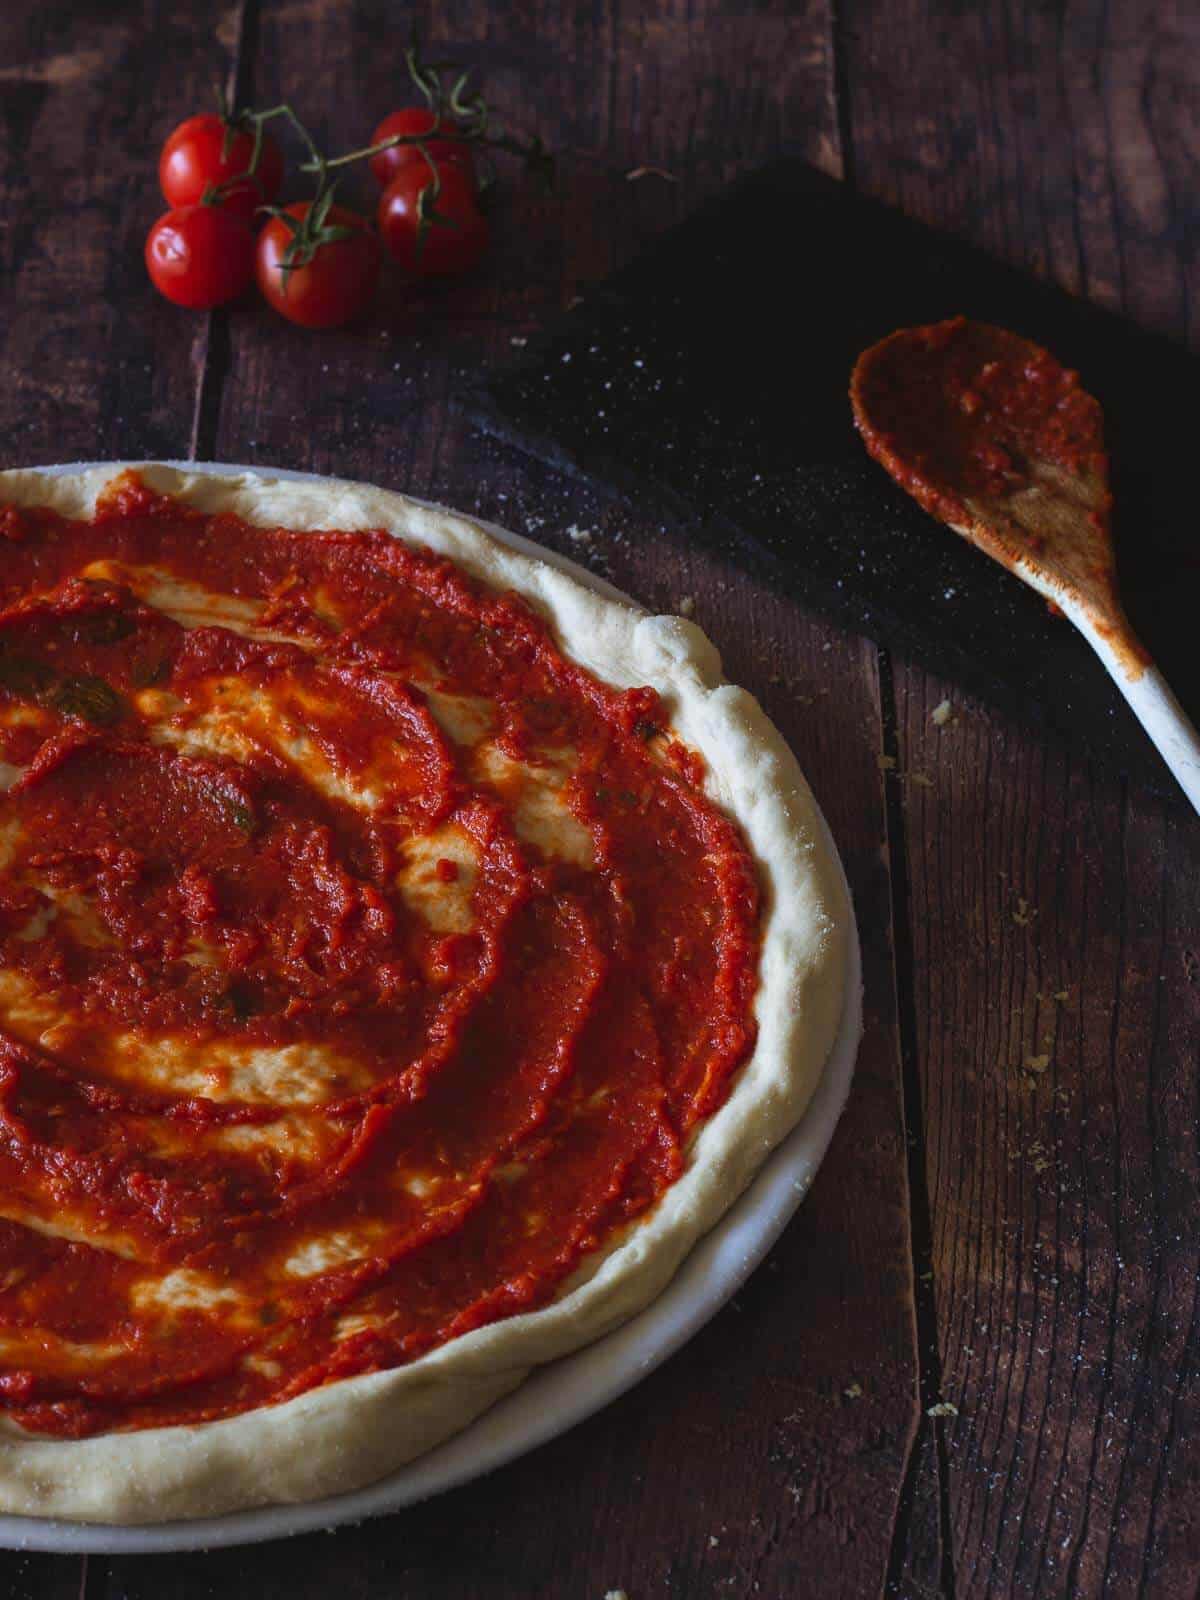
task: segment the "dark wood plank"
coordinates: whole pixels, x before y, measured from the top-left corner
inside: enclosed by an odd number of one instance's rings
[[[924,1087],[944,1395],[959,1411],[947,1420],[957,1594],[1192,1594],[1200,1572],[1193,1531],[1200,1453],[1194,1441],[1197,1250],[1194,1235],[1196,1156],[1195,1060],[1200,831],[1182,808],[1121,790],[968,702],[943,729],[930,720],[948,687],[909,670],[898,678],[903,758],[898,777],[907,809],[919,1046]]]
[[[439,49],[486,65],[488,94],[519,123],[536,104],[539,127],[564,154],[564,183],[551,201],[510,187],[488,272],[444,294],[400,301],[368,327],[313,340],[253,309],[235,312],[213,451],[222,458],[337,471],[431,496],[492,518],[582,558],[649,604],[673,608],[686,597],[727,654],[730,674],[759,691],[810,771],[846,857],[866,938],[870,1019],[851,1106],[815,1190],[769,1261],[730,1307],[659,1374],[598,1417],[492,1478],[389,1520],[267,1548],[159,1562],[111,1561],[107,1592],[123,1597],[204,1595],[252,1581],[267,1596],[325,1594],[496,1597],[543,1593],[796,1594],[819,1570],[826,1593],[859,1596],[881,1588],[916,1410],[910,1257],[880,808],[878,695],[872,652],[687,546],[644,512],[600,499],[474,434],[446,408],[453,384],[481,361],[503,357],[535,317],[612,268],[640,239],[784,137],[806,139],[815,158],[833,162],[828,23],[821,8],[787,20],[780,6],[752,18],[712,4],[628,20],[606,6],[565,19],[553,7],[528,8],[503,19],[480,4],[438,8],[432,37]],[[263,103],[288,95],[326,109],[337,141],[356,140],[396,97],[399,47],[381,46],[375,11],[285,2],[262,8],[251,91]],[[625,180],[631,166],[663,165],[679,179]]]
[[[949,1581],[924,1590],[918,1562],[901,1567],[912,1593],[1192,1595],[1198,1578],[1193,1503],[1199,1464],[1187,1440],[1197,1346],[1192,1328],[1196,1263],[1185,1218],[1194,1214],[1194,912],[1200,833],[1183,809],[1124,789],[969,702],[943,730],[930,717],[951,688],[899,661],[892,665],[898,726],[894,856],[911,901],[899,945],[912,956],[912,1039],[924,1112],[926,1192],[932,1225],[929,1294],[939,1335],[929,1358],[956,1413],[925,1424],[921,1456],[933,1471],[937,1433],[948,1470],[942,1523],[953,1532]],[[1179,242],[1197,215],[1193,173],[1200,85],[1194,17],[1148,5],[968,8],[953,14],[923,3],[846,3],[841,8],[849,163],[860,186],[1194,346],[1197,264]]]
[[[1053,8],[1018,0],[952,9],[922,0],[839,0],[846,94],[843,120],[851,132],[853,174],[859,187],[935,224],[970,238],[997,254],[1196,347],[1200,344],[1200,263],[1186,242],[1200,217],[1195,171],[1200,148],[1200,17],[1194,8],[1131,0],[1115,8],[1097,0],[1075,0]]]
[[[199,374],[207,349],[208,317],[174,309],[150,290],[143,261],[144,235],[164,207],[155,176],[159,146],[186,108],[211,105],[214,87],[230,70],[239,33],[240,7],[235,0],[218,7],[191,2],[84,14],[68,3],[4,8],[0,21],[0,111],[6,136],[0,146],[0,269],[10,304],[20,309],[0,322],[0,434],[5,465],[147,456],[180,457],[188,453]]]

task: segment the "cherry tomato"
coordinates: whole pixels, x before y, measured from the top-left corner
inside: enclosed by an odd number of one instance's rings
[[[317,244],[309,260],[300,263],[284,276],[284,255],[294,236],[287,223],[273,216],[259,235],[256,256],[256,273],[260,291],[271,306],[290,320],[304,327],[325,328],[342,325],[360,312],[372,297],[378,277],[381,257],[379,243],[363,217],[344,208],[333,205],[324,221],[327,228],[349,228],[351,236]],[[311,202],[297,202],[287,207],[287,214],[302,223],[311,211]]]
[[[372,146],[394,136],[427,133],[434,125],[436,118],[431,110],[420,107],[410,107],[393,112],[376,127],[371,139]],[[405,167],[415,164],[428,173],[430,168],[419,145],[397,145],[370,158],[370,168],[382,188],[394,180]],[[474,161],[468,144],[436,136],[424,147],[440,170],[446,163],[455,162],[461,165],[474,177]]]
[[[239,127],[229,134],[226,123],[216,114],[199,114],[184,121],[170,134],[160,154],[159,177],[163,195],[171,206],[177,207],[199,204],[208,186],[214,187],[248,172],[254,145],[253,134]],[[268,132],[264,131],[256,175],[233,187],[222,196],[222,204],[249,219],[257,206],[273,202],[283,182],[284,164],[280,148]],[[228,133],[228,150],[224,144]]]
[[[194,205],[167,211],[151,228],[145,244],[145,260],[153,285],[171,302],[194,309],[208,309],[233,299],[247,287],[253,277],[254,243],[252,231],[244,217],[222,205]]]
[[[461,166],[451,163],[440,169],[441,190],[436,203],[437,213],[447,221],[430,223],[418,251],[420,195],[434,181],[427,166],[407,165],[382,194],[377,214],[379,230],[389,255],[408,272],[419,277],[455,276],[472,268],[483,254],[489,239],[488,223],[479,209],[473,178]]]

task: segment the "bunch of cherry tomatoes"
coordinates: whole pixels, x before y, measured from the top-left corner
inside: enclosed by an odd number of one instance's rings
[[[459,118],[458,90],[449,114],[439,101],[395,111],[378,125],[368,148],[326,162],[288,106],[239,116],[204,114],[188,117],[167,138],[158,164],[161,189],[170,208],[151,228],[145,246],[146,265],[155,287],[173,303],[206,310],[235,299],[255,280],[265,300],[290,321],[312,329],[338,326],[360,315],[374,295],[384,250],[408,275],[420,278],[447,277],[468,271],[485,251],[489,238],[473,151],[485,143],[514,150],[514,141],[489,137],[481,101],[468,102]],[[300,169],[316,175],[316,195],[280,208],[276,203],[284,180],[284,153],[265,123],[286,115],[309,148],[309,161]],[[381,187],[374,228],[366,216],[335,202],[328,169],[366,158]]]

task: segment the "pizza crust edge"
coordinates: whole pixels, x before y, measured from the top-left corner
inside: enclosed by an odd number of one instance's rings
[[[706,758],[709,795],[741,823],[765,887],[757,1044],[725,1104],[700,1128],[683,1175],[575,1284],[548,1306],[478,1329],[398,1369],[339,1380],[285,1402],[209,1423],[120,1432],[67,1441],[34,1438],[8,1424],[0,1427],[0,1512],[130,1525],[204,1517],[265,1505],[307,1502],[364,1487],[447,1440],[520,1384],[532,1369],[588,1344],[632,1317],[661,1293],[693,1245],[729,1208],[807,1108],[842,1019],[853,916],[843,872],[793,754],[751,695],[722,681],[718,652],[695,625],[678,617],[654,616],[595,592],[558,567],[503,546],[475,519],[392,492],[341,480],[289,481],[257,473],[218,477],[133,461],[51,477],[29,470],[0,472],[0,502],[49,506],[67,516],[91,515],[98,493],[119,472],[133,466],[150,486],[207,512],[228,511],[255,525],[298,530],[380,528],[449,556],[478,579],[520,592],[550,622],[562,652],[616,686],[651,683],[662,697],[675,732]]]

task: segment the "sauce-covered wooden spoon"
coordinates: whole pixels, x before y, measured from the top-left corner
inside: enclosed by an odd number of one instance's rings
[[[1195,807],[1200,812],[1200,739],[1124,615],[1120,600],[1110,527],[1111,501],[1101,407],[1048,351],[1005,330],[961,317],[927,326],[897,331],[863,353],[855,365],[849,389],[856,422],[869,453],[929,512],[966,537],[1057,605],[1088,639]]]

